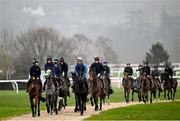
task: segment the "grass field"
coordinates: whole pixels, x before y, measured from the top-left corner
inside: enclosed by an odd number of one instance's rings
[[[151,104],[141,105],[136,105],[128,107],[123,107],[109,110],[102,112],[98,115],[94,115],[89,118],[85,119],[86,120],[180,120],[180,101],[176,102],[160,103]]]
[[[18,93],[17,95],[15,91],[0,91],[0,119],[4,119],[8,117],[24,114],[31,113],[30,105],[29,100],[28,94],[27,94],[24,89],[23,91],[19,91],[19,95]],[[124,101],[123,94],[123,89],[121,88],[113,88],[114,92],[111,96],[111,102],[122,102]],[[71,96],[72,97],[68,98],[68,105],[74,105],[74,96],[71,92]],[[176,99],[180,99],[180,88],[178,88],[177,91]],[[45,104],[46,103],[41,103],[41,110],[42,110],[46,109]],[[137,96],[135,96],[135,100],[137,100]],[[130,97],[131,99],[131,96]]]

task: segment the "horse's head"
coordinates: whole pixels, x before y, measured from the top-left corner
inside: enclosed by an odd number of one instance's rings
[[[124,78],[127,79],[128,79],[129,73],[127,72],[124,73]]]
[[[91,80],[97,77],[95,68],[91,68],[89,74]]]

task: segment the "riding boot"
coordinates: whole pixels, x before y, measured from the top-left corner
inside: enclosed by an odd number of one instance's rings
[[[41,94],[43,92],[42,83],[43,82],[39,79],[38,78],[38,82],[40,86]]]

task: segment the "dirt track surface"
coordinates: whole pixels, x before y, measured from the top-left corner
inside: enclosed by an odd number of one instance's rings
[[[82,115],[81,117],[79,112],[75,113],[74,112],[74,106],[67,106],[66,109],[61,110],[58,115],[55,114],[51,115],[46,113],[46,111],[41,111],[41,115],[42,116],[33,118],[31,114],[24,115],[16,117],[14,117],[8,120],[9,121],[18,121],[16,120],[23,121],[27,120],[29,121],[48,120],[68,120],[75,121],[73,120],[80,121],[86,118],[91,116],[91,115],[100,113],[101,111],[94,112],[96,111],[94,111],[94,107],[88,105],[87,107],[87,111],[85,111],[83,117]],[[127,106],[139,104],[140,103],[135,102],[131,102],[127,104],[128,103],[123,102],[121,103],[112,103],[109,105],[105,104],[104,106],[103,104],[103,111],[106,110],[119,107],[125,107]]]

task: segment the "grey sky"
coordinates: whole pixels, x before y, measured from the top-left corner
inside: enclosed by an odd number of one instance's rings
[[[16,31],[27,29],[27,27],[37,25],[53,26],[59,30],[68,37],[72,37],[76,33],[81,33],[94,40],[99,36],[107,37],[114,41],[110,42],[114,49],[119,55],[122,62],[130,61],[131,62],[141,62],[144,57],[145,53],[150,47],[152,43],[159,41],[163,42],[166,47],[172,56],[171,55],[171,60],[176,62],[179,61],[175,56],[173,48],[173,42],[167,41],[163,41],[158,37],[154,37],[161,23],[160,16],[163,10],[165,10],[171,14],[180,16],[180,0],[0,0],[0,28],[10,28]],[[133,35],[133,32],[129,32],[130,34],[125,34],[127,29],[129,26],[129,21],[128,14],[133,11],[142,11],[144,22],[149,24],[148,33],[141,35],[137,35],[137,32],[132,38],[127,36]]]

